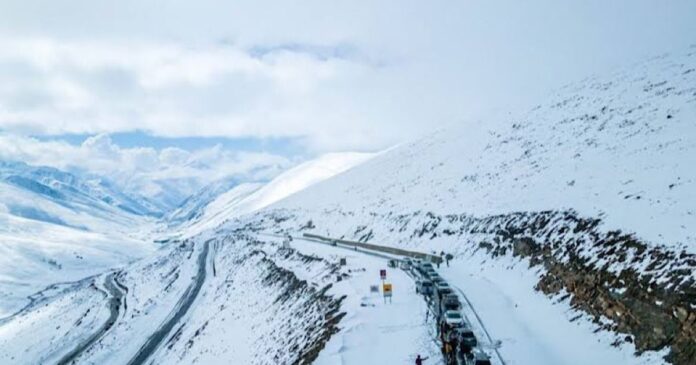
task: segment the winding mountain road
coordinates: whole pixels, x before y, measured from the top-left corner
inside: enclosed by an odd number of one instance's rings
[[[59,365],[66,365],[74,363],[76,359],[102,337],[108,330],[112,328],[119,316],[121,311],[124,295],[124,291],[122,286],[116,282],[116,273],[111,273],[105,277],[104,285],[107,290],[109,297],[107,304],[110,313],[106,322],[95,332],[83,341],[67,354],[62,357],[57,363]]]
[[[206,267],[210,241],[206,241],[202,250],[198,257],[197,264],[198,266],[196,275],[191,283],[177,303],[177,304],[166,320],[159,327],[146,341],[136,354],[128,363],[130,365],[137,365],[144,364],[148,359],[159,347],[182,317],[186,314],[197,297],[206,279],[207,272]]]

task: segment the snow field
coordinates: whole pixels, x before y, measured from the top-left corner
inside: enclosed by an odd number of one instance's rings
[[[335,296],[346,296],[341,309],[348,313],[340,323],[341,331],[334,335],[314,364],[413,364],[417,354],[430,358],[432,363],[442,362],[442,357],[434,332],[435,325],[432,318],[425,324],[427,306],[422,296],[415,293],[415,282],[401,269],[387,268],[387,259],[338,247],[332,247],[324,244],[295,239],[290,245],[304,254],[316,255],[332,262],[339,262],[340,258],[346,258],[347,265],[340,270],[344,273],[348,273],[349,277],[335,284],[329,293]],[[370,285],[381,285],[379,269],[387,269],[387,282],[393,284],[393,295],[391,303],[384,303],[383,293],[370,293]]]

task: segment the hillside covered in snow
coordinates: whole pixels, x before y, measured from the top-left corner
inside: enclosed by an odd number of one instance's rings
[[[696,225],[696,103],[696,48],[685,54],[662,56],[603,77],[590,78],[561,89],[547,102],[522,115],[515,115],[435,132],[429,137],[395,148],[339,176],[306,189],[274,205],[271,215],[290,231],[313,231],[324,235],[455,254],[459,265],[475,268],[468,274],[481,276],[512,301],[527,301],[526,296],[538,289],[571,311],[565,320],[586,315],[598,329],[619,334],[605,345],[634,347],[637,354],[654,350],[666,351],[669,362],[688,365],[696,356]],[[517,277],[498,273],[500,263],[522,276],[528,266],[535,279],[522,283],[529,293],[512,292],[505,281]]]
[[[409,249],[431,254],[450,253],[455,259],[437,270],[468,301],[466,314],[483,349],[494,354],[494,364],[661,364],[690,365],[696,356],[696,210],[696,48],[684,54],[663,56],[605,76],[590,78],[566,87],[527,113],[457,125],[376,155],[332,154],[290,170],[268,183],[239,183],[231,180],[209,186],[169,215],[154,234],[167,237],[156,252],[79,280],[54,284],[31,296],[27,307],[0,320],[0,362],[16,364],[53,363],[320,364],[413,363],[416,354],[428,355],[435,364],[442,359],[424,301],[408,273],[390,267],[389,278],[395,285],[393,307],[368,288],[379,283],[377,273],[393,257],[301,239],[307,233]],[[43,213],[17,214],[14,208],[4,209],[12,227],[38,222],[76,231],[92,223],[65,214],[51,189],[51,197],[40,200]],[[6,202],[19,194],[46,195],[43,187],[27,193],[8,182]],[[115,222],[128,224],[130,215],[119,215]]]
[[[268,182],[250,182],[238,183],[224,180],[206,187],[198,193],[185,201],[181,206],[165,219],[170,227],[168,232],[173,232],[179,235],[190,236],[208,229],[214,228],[226,220],[248,214],[261,209],[306,188],[343,172],[371,158],[374,154],[364,153],[331,153],[303,163],[288,170]]]
[[[89,180],[56,169],[45,167],[35,167],[15,162],[0,162],[0,313],[12,312],[26,303],[26,297],[53,283],[76,280],[133,260],[151,252],[153,248],[145,243],[144,237],[152,230],[158,211],[144,198],[122,192],[106,182],[97,178]]]

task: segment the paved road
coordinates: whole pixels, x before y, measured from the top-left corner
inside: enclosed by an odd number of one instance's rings
[[[115,323],[119,316],[122,304],[124,293],[121,286],[116,283],[115,278],[116,273],[111,273],[105,277],[105,281],[104,284],[107,290],[109,297],[107,304],[110,312],[109,318],[107,320],[100,328],[86,339],[80,343],[72,350],[56,363],[59,365],[65,365],[74,363],[77,358],[103,336]]]
[[[470,309],[473,313],[480,327],[483,331],[491,344],[492,348],[501,364],[506,365],[505,361],[494,344],[494,342],[489,333],[482,320],[475,309],[473,305],[464,292],[460,288],[450,284],[455,289],[456,289],[463,298]],[[387,259],[391,259],[396,257],[396,255],[390,255],[372,251],[365,249],[354,249],[353,247],[345,246],[341,244],[333,245],[326,241],[299,236],[292,236],[293,239],[298,240],[302,240],[332,246],[353,251],[357,251],[366,254]],[[264,233],[259,233],[262,235],[283,238],[287,237],[287,235],[283,235]],[[416,279],[412,274],[410,270],[405,270],[415,281]]]
[[[177,303],[173,311],[165,321],[147,340],[132,359],[127,363],[130,365],[137,365],[144,364],[147,360],[158,348],[178,322],[188,311],[199,293],[206,278],[206,265],[209,248],[209,241],[206,241],[197,261],[198,267],[197,273],[192,282]]]

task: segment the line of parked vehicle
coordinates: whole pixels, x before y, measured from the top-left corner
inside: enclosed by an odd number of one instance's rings
[[[483,350],[479,348],[479,344],[472,330],[471,324],[462,312],[462,304],[458,296],[451,287],[437,272],[431,263],[418,259],[405,258],[398,261],[398,265],[414,277],[416,284],[416,292],[424,296],[436,321],[439,335],[444,349],[446,348],[452,353],[445,353],[446,359],[450,364],[479,365],[491,365],[490,358]],[[391,265],[397,265],[394,261]]]

